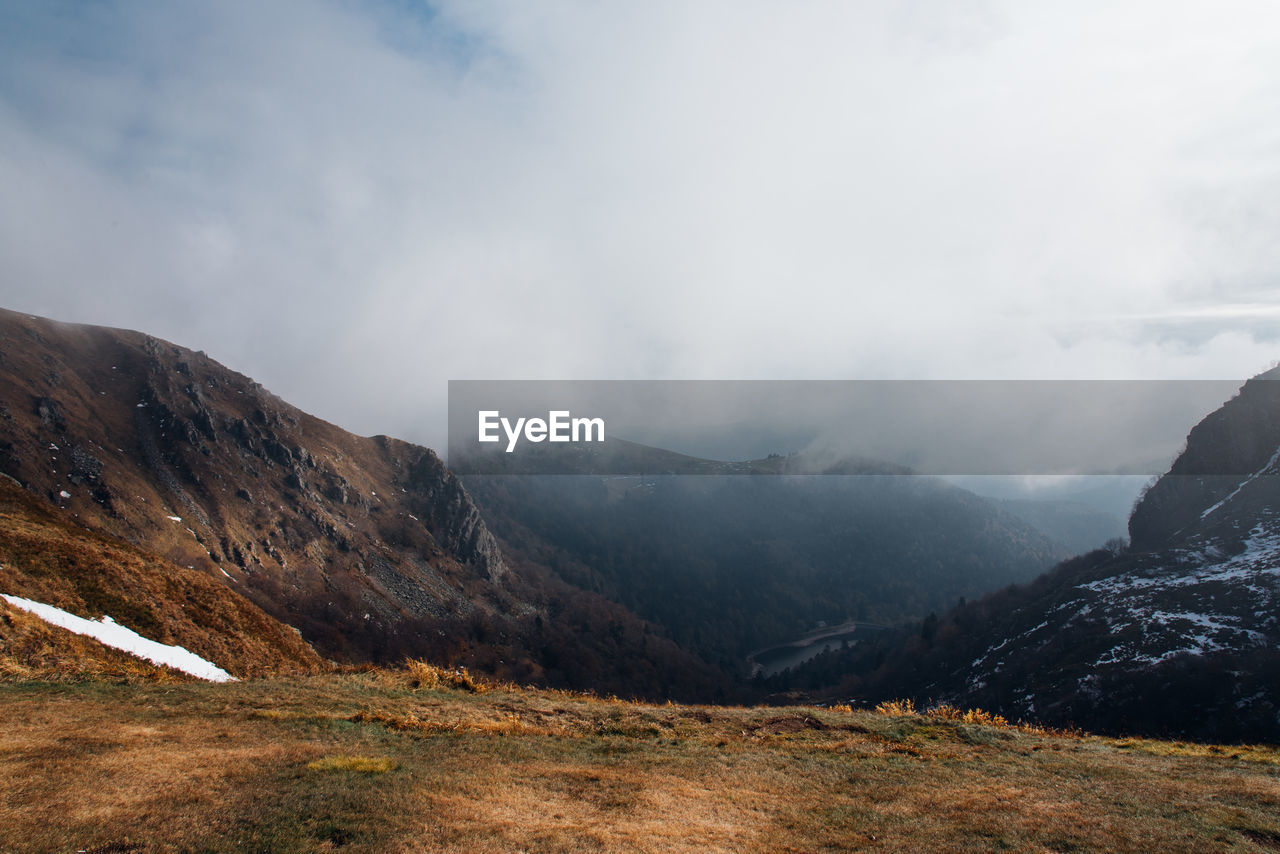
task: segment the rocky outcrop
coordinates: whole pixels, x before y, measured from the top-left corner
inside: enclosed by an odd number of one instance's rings
[[[424,449],[408,467],[408,486],[428,527],[435,532],[438,541],[465,561],[480,567],[490,579],[496,580],[505,573],[506,568],[496,541],[487,529],[478,509],[459,480],[431,449]]]
[[[1167,547],[1222,515],[1220,502],[1239,499],[1246,489],[1250,496],[1277,493],[1275,479],[1264,475],[1275,473],[1280,449],[1280,369],[1274,369],[1249,380],[1233,399],[1206,417],[1190,431],[1185,448],[1165,475],[1148,489],[1132,513],[1129,526],[1132,547],[1136,550],[1149,550]]]

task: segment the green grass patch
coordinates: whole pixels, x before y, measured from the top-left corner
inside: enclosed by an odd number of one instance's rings
[[[394,770],[399,766],[394,760],[384,757],[352,756],[328,756],[308,763],[307,768],[313,771],[329,772],[336,771],[343,771],[370,774],[381,774]]]

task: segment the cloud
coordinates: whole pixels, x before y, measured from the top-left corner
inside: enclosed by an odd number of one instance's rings
[[[1172,378],[1239,377],[1268,367],[1276,349],[1276,324],[1212,311],[1215,304],[1274,304],[1277,291],[1277,159],[1278,13],[1270,3],[1189,6],[1083,3],[1064,9],[1008,2],[920,2],[855,4],[566,4],[307,2],[17,7],[0,49],[0,304],[63,319],[139,327],[212,354],[301,406],[352,429],[442,443],[446,380],[453,378]]]

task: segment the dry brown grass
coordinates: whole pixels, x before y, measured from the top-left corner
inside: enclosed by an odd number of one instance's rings
[[[895,700],[882,702],[876,706],[875,712],[882,715],[891,716],[908,716],[918,714],[913,701],[908,700]]]
[[[449,668],[442,668],[420,659],[408,659],[405,663],[405,668],[414,687],[430,690],[435,689],[460,689],[475,693],[484,693],[495,687],[504,687],[484,678],[472,676],[465,667]]]
[[[875,708],[876,714],[892,717],[910,717],[1004,729],[1014,729],[1022,733],[1067,738],[1079,738],[1085,734],[1075,729],[1047,727],[1022,721],[1013,724],[1003,716],[980,709],[961,709],[945,703],[920,711],[916,709],[913,701],[900,699],[880,703]],[[831,707],[835,710],[851,711],[849,705]]]
[[[924,713],[927,717],[939,720],[955,721],[962,723],[1003,728],[1010,725],[1007,719],[1000,715],[991,713],[981,709],[959,709],[948,704],[942,704],[929,709]]]
[[[1280,751],[1273,747],[1218,748],[1162,742],[1058,736],[985,723],[982,714],[945,709],[923,714],[808,708],[730,708],[645,704],[488,685],[481,693],[464,684],[427,687],[408,669],[236,684],[0,683],[0,850],[67,851],[129,842],[140,850],[358,851],[976,851],[992,850],[1251,851],[1280,843]]]
[[[540,735],[565,734],[565,731],[557,731],[524,722],[518,715],[508,714],[492,717],[470,717],[461,720],[420,717],[416,711],[401,712],[385,711],[359,711],[347,719],[356,723],[372,723],[381,725],[397,731],[408,731],[424,734],[446,734],[515,735]]]
[[[158,666],[124,652],[108,647],[96,640],[50,625],[37,617],[0,599],[0,680],[29,680],[72,681],[88,679],[118,679],[129,681],[181,682],[192,680],[189,675],[167,667]]]
[[[1222,745],[1135,738],[1119,740],[1116,745],[1119,749],[1137,751],[1155,756],[1216,757],[1275,765],[1280,763],[1280,753],[1271,745]]]
[[[140,634],[162,643],[180,645],[240,677],[321,672],[328,667],[294,630],[281,624],[217,579],[173,564],[119,540],[77,527],[6,478],[0,478],[0,592],[33,599],[93,620],[105,614]],[[101,644],[48,639],[49,654],[42,650],[43,640],[26,628],[0,631],[0,669],[20,674],[26,668],[44,677],[80,673],[136,677],[161,671],[119,666],[115,657],[101,654]],[[56,634],[71,634],[56,628]]]

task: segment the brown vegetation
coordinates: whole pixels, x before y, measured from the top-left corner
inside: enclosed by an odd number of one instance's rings
[[[405,669],[228,684],[3,683],[0,696],[7,723],[0,733],[0,851],[132,850],[411,851],[609,850],[706,851],[980,850],[1253,851],[1280,843],[1280,751],[1272,747],[1226,748],[1033,732],[956,710],[870,712],[844,709],[652,705],[490,683],[418,662]]]
[[[192,678],[183,673],[155,665],[127,653],[107,647],[97,641],[48,624],[39,618],[0,600],[0,679],[38,679],[58,681],[97,678],[110,678],[131,681],[183,681]]]
[[[119,623],[155,641],[184,647],[239,677],[318,672],[327,666],[295,631],[273,619],[230,588],[198,572],[179,567],[118,540],[71,525],[8,479],[0,476],[0,592],[50,604],[91,620],[108,614]],[[0,674],[62,678],[81,675],[132,676],[155,674],[158,669],[93,641],[47,625],[6,604],[0,620]]]

